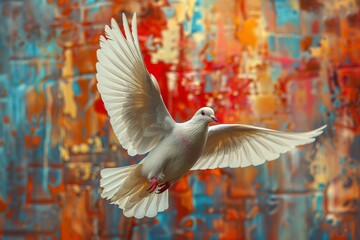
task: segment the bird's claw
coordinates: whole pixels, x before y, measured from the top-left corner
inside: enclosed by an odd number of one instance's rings
[[[160,194],[167,190],[171,185],[169,182],[165,182],[164,184],[159,185],[159,189],[157,190],[156,194]]]
[[[146,190],[150,193],[151,193],[155,191],[158,185],[158,181],[157,178],[151,178],[150,182],[151,184],[149,188]]]

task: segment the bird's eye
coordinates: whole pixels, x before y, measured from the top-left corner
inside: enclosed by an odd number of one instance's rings
[[[205,113],[202,109],[201,114],[202,115],[203,115],[204,117]]]

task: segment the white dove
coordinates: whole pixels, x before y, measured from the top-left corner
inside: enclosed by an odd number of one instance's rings
[[[126,17],[123,13],[123,26],[126,37],[125,39],[115,20],[111,18],[111,28],[105,25],[105,36],[100,36],[100,47],[97,51],[98,61],[96,65],[98,82],[97,86],[110,118],[111,125],[122,146],[126,149],[131,156],[149,153],[139,164],[115,168],[106,168],[101,171],[100,185],[103,190],[101,196],[122,209],[125,216],[139,218],[155,216],[168,208],[168,188],[190,170],[210,169],[227,167],[234,168],[261,164],[268,160],[278,159],[280,153],[284,153],[292,149],[296,146],[313,142],[315,137],[321,134],[326,125],[313,131],[300,133],[290,133],[241,124],[221,124],[208,127],[211,122],[218,122],[212,109],[208,107],[204,107],[197,111],[189,121],[182,123],[175,122],[164,105],[157,80],[148,72],[143,60],[139,45],[137,30],[136,13],[132,19],[132,32],[131,34]]]

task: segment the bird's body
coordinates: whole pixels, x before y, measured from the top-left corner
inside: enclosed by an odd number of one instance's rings
[[[173,183],[175,182],[191,169],[191,168],[199,158],[205,145],[208,131],[208,124],[205,122],[196,122],[191,120],[184,123],[176,123],[169,135],[168,135],[162,140],[158,144],[141,163],[142,165],[142,174],[149,179],[156,177],[160,183],[169,182]]]
[[[182,123],[176,123],[167,110],[161,96],[159,86],[154,76],[148,73],[141,54],[138,40],[136,24],[136,14],[132,20],[132,34],[130,30],[125,15],[123,15],[123,24],[126,40],[115,20],[111,20],[111,27],[105,26],[106,37],[100,36],[100,49],[96,52],[99,61],[96,65],[98,85],[97,86],[109,115],[111,124],[115,133],[123,147],[128,151],[129,155],[148,154],[139,164],[115,168],[106,168],[101,171],[101,178],[100,185],[103,189],[101,196],[120,207],[126,216],[141,218],[145,216],[152,217],[168,208],[168,188],[189,171],[228,167],[235,168],[262,164],[266,161],[277,159],[280,154],[292,150],[296,146],[311,143],[322,133],[325,126],[309,132],[293,133],[240,124],[221,124],[209,127],[210,122],[217,122],[213,109],[206,107],[199,109],[189,121]]]

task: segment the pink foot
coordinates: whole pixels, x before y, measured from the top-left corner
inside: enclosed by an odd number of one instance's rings
[[[151,178],[150,183],[151,181],[151,184],[149,188],[146,190],[151,193],[154,192],[158,185],[158,181],[157,178]]]
[[[159,194],[163,193],[165,191],[171,186],[170,182],[166,182],[166,183],[159,185],[159,188],[156,193]]]

